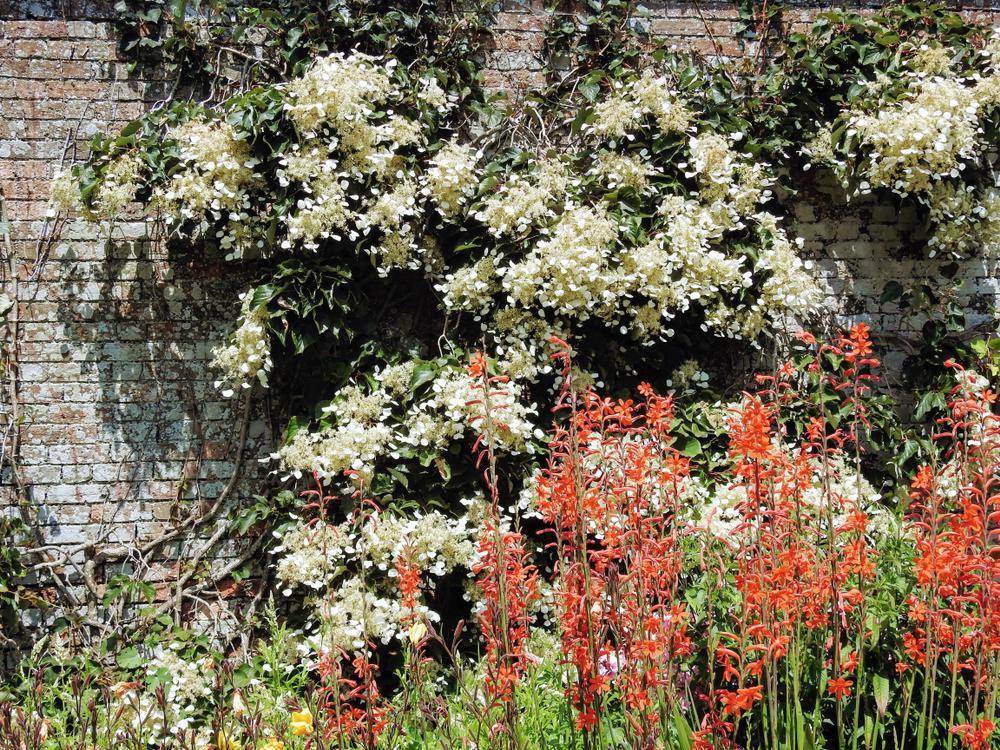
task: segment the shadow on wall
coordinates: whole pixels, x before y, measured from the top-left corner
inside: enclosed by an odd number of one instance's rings
[[[110,229],[75,220],[65,227],[33,289],[26,287],[27,307],[22,348],[22,373],[28,418],[21,459],[44,543],[72,552],[78,567],[66,566],[67,581],[80,602],[93,598],[81,571],[91,564],[99,591],[118,574],[153,584],[161,601],[181,571],[179,560],[203,559],[209,564],[221,564],[237,555],[246,543],[213,536],[218,527],[215,518],[144,553],[143,548],[189,518],[203,517],[212,510],[237,468],[243,415],[238,403],[220,397],[210,366],[212,348],[225,340],[239,309],[237,298],[247,281],[240,267],[195,255],[165,257],[160,243],[150,238],[146,222],[123,220]],[[247,439],[238,480],[224,505],[244,501],[260,490],[263,471],[255,459],[270,448],[270,432],[259,412],[248,418]],[[220,616],[226,598],[240,595],[238,588],[208,596],[208,617]],[[63,614],[59,606],[44,615],[47,621]],[[191,602],[179,603],[187,615]]]
[[[924,284],[944,290],[955,287],[954,295],[965,311],[968,329],[996,326],[992,310],[1000,301],[1000,279],[996,274],[997,259],[978,257],[958,259],[944,253],[931,258],[926,244],[926,233],[915,206],[882,196],[865,196],[850,200],[830,173],[817,174],[814,182],[802,186],[788,210],[792,231],[805,240],[805,256],[814,260],[816,275],[826,282],[831,292],[826,304],[831,327],[866,321],[880,337],[879,344],[883,354],[884,374],[892,386],[897,386],[904,360],[921,343],[921,330],[927,316],[901,308],[898,300],[882,301],[886,285],[894,282],[904,288]],[[952,266],[950,278],[944,274],[947,266]]]

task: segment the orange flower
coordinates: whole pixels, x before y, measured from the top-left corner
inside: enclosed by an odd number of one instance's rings
[[[993,722],[985,718],[979,720],[975,727],[969,724],[959,725],[950,728],[950,733],[960,735],[962,741],[964,745],[972,750],[986,750],[989,746],[989,741],[995,727]]]
[[[759,685],[749,687],[741,688],[734,692],[728,691],[720,691],[721,699],[724,707],[723,712],[724,715],[732,714],[738,716],[745,711],[750,710],[757,701],[762,699],[763,686]]]
[[[827,689],[833,696],[839,700],[845,698],[850,694],[853,681],[841,677],[829,681]]]

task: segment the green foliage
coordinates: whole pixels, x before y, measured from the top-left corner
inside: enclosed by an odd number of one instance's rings
[[[25,573],[21,550],[31,541],[28,530],[19,518],[6,516],[0,518],[0,643],[5,632],[16,633],[16,618],[26,592],[21,579]]]
[[[286,79],[302,71],[316,56],[336,51],[358,50],[379,53],[389,48],[407,64],[417,61],[434,68],[458,88],[475,85],[477,74],[471,60],[488,34],[492,6],[487,3],[437,6],[420,0],[401,2],[361,2],[350,0],[318,3],[307,0],[263,0],[249,4],[232,4],[214,0],[120,0],[116,5],[121,44],[134,69],[161,70],[180,87],[191,87],[201,95],[213,95]]]

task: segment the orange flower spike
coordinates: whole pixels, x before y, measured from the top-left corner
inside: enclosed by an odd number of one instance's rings
[[[409,562],[402,557],[397,557],[394,564],[401,596],[401,605],[409,611],[407,618],[415,617],[421,579],[421,572],[418,566]]]

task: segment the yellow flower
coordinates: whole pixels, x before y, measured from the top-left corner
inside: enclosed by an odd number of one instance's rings
[[[415,646],[419,644],[427,634],[428,630],[424,623],[417,621],[409,628],[408,637],[411,643]]]
[[[307,736],[313,734],[313,717],[308,708],[303,708],[303,710],[291,713],[290,730],[294,736]]]
[[[259,746],[259,750],[284,750],[284,743],[280,741],[275,738],[268,738],[263,744]]]
[[[242,745],[238,740],[230,738],[224,731],[220,731],[217,735],[216,740],[216,745],[219,750],[242,750]]]

